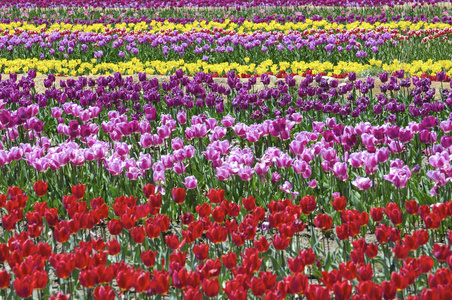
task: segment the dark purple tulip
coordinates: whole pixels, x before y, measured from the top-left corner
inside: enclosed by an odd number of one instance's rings
[[[384,83],[388,81],[388,75],[385,71],[384,73],[380,73],[379,75],[380,81]]]

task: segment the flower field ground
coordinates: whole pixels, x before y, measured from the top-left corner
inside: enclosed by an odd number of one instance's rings
[[[91,0],[0,0],[0,299],[293,299],[376,299],[452,299],[452,165],[452,21],[450,1],[344,0],[182,0],[99,1]]]

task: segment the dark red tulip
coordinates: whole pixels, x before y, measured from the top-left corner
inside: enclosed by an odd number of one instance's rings
[[[333,291],[337,300],[346,300],[350,299],[351,295],[352,287],[347,281],[344,281],[340,283],[335,283],[333,286]]]
[[[185,202],[186,192],[187,191],[183,188],[173,188],[172,191],[172,197],[174,201],[178,204],[181,204]]]
[[[48,183],[43,181],[37,181],[33,186],[33,188],[37,196],[41,197],[45,195],[46,195],[48,187]]]
[[[198,245],[195,245],[193,248],[193,252],[197,260],[204,261],[208,258],[209,250],[209,245],[207,244],[202,244]]]

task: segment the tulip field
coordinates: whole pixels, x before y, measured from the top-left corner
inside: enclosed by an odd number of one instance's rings
[[[452,4],[448,1],[426,0],[182,0],[101,0],[0,0],[0,299],[187,299],[305,299],[309,300],[452,299]]]

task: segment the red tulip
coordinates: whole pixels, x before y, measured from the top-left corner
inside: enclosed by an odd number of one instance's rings
[[[261,253],[262,253],[266,252],[271,244],[272,243],[269,243],[265,237],[266,236],[261,236],[259,239],[254,241],[254,247]]]
[[[331,299],[330,294],[328,290],[318,285],[310,284],[312,285],[309,285],[305,294],[308,300],[327,300]]]
[[[169,248],[173,250],[176,250],[182,247],[184,245],[180,243],[177,234],[173,234],[175,235],[169,235],[165,236],[165,240]],[[183,243],[185,243],[184,241]]]
[[[339,265],[339,270],[342,277],[347,280],[352,280],[356,278],[357,274],[357,268],[355,264],[351,261],[349,261]]]
[[[212,216],[215,222],[220,223],[220,224],[223,223],[226,213],[225,209],[223,207],[219,206],[215,207],[212,213]]]
[[[72,252],[67,254],[63,253],[64,254],[52,254],[52,257],[50,257],[49,261],[52,266],[55,270],[58,277],[64,279],[68,278],[70,274],[71,274],[75,267],[75,256]]]
[[[273,244],[275,248],[277,251],[281,250],[285,250],[288,246],[291,240],[289,239],[284,239],[279,235],[274,235],[273,242]]]
[[[394,248],[393,251],[397,259],[401,260],[405,260],[407,257],[410,251],[410,250],[407,246],[400,243],[397,243]]]
[[[5,207],[7,196],[6,194],[0,194],[0,208],[1,208]]]
[[[438,261],[444,263],[449,256],[450,256],[452,252],[449,245],[445,245],[435,244],[433,247],[433,254]]]
[[[0,244],[0,262],[3,262],[7,260],[9,256],[9,249],[7,244]]]
[[[40,197],[44,196],[47,192],[48,187],[48,183],[43,181],[37,181],[33,186],[33,188],[37,196]]]
[[[221,259],[226,268],[230,270],[235,269],[235,268],[237,264],[237,257],[236,253],[232,252],[229,252],[229,253],[222,255]]]
[[[94,291],[94,299],[97,300],[114,300],[116,296],[116,295],[113,289],[109,286],[97,286]]]
[[[363,265],[358,268],[358,277],[359,281],[368,281],[372,279],[373,273],[373,272],[371,264],[366,264],[368,265]]]
[[[418,213],[418,204],[415,199],[410,201],[406,201],[405,204],[406,211],[411,215],[414,215]]]
[[[140,272],[140,274],[136,277],[135,282],[135,287],[136,289],[139,293],[150,290],[151,286],[151,282],[150,278],[151,276],[149,271],[147,272]]]
[[[108,227],[110,234],[115,235],[119,235],[121,232],[123,227],[121,221],[116,219],[113,219],[108,222]]]
[[[408,285],[408,282],[407,277],[403,276],[402,275],[395,272],[392,272],[391,277],[391,281],[394,285],[396,289],[396,290],[400,291],[405,289]]]
[[[304,272],[305,266],[303,258],[300,256],[299,256],[292,258],[288,258],[287,262],[290,271],[295,274]]]
[[[36,289],[41,290],[45,288],[48,282],[48,278],[47,273],[46,271],[41,271],[35,270],[32,276],[33,287]]]
[[[211,213],[211,205],[205,203],[201,205],[198,204],[196,207],[196,211],[198,212],[200,218],[202,218],[209,217]]]
[[[184,289],[187,287],[190,275],[187,270],[186,268],[182,268],[182,269],[178,271],[174,271],[172,274],[172,282],[173,286],[177,289]]]
[[[193,252],[197,260],[204,261],[208,258],[209,250],[209,245],[207,244],[200,244],[199,246],[197,245],[196,244],[193,248]]]
[[[5,215],[3,216],[2,217],[2,225],[3,225],[5,230],[10,231],[14,230],[15,228],[16,222],[18,221],[15,215]]]
[[[206,231],[206,235],[207,237],[212,243],[217,244],[225,241],[227,237],[227,229],[216,223],[207,230],[209,231]]]
[[[347,202],[346,198],[342,196],[340,197],[336,197],[335,196],[334,201],[330,201],[330,202],[333,206],[336,211],[341,212],[345,209]]]
[[[5,289],[9,287],[10,283],[10,274],[5,270],[1,270],[0,273],[0,289]]]
[[[144,226],[141,226],[137,227],[133,227],[133,228],[131,232],[132,238],[134,242],[138,244],[142,244],[144,242],[145,238],[145,230]]]
[[[29,275],[28,275],[21,278],[16,278],[13,284],[15,290],[18,296],[22,298],[27,298],[31,296],[33,291],[33,284],[31,279]]]
[[[96,276],[94,271],[92,270],[83,270],[82,272],[81,270],[79,277],[79,281],[82,286],[86,288],[91,288],[95,286],[96,282]]]
[[[251,281],[251,288],[253,295],[259,297],[263,295],[266,291],[266,287],[262,278],[253,277]]]
[[[60,292],[57,292],[56,295],[54,295],[50,296],[49,300],[69,300],[70,296],[70,294],[64,294]]]
[[[203,291],[206,296],[210,298],[215,297],[218,295],[219,289],[219,282],[217,277],[210,279],[204,279],[201,284]]]
[[[154,266],[155,264],[155,260],[157,252],[153,252],[152,250],[147,250],[149,251],[143,251],[141,254],[141,259],[144,265],[150,268]]]
[[[201,292],[198,286],[194,288],[192,287],[188,287],[184,292],[184,296],[185,300],[202,300],[203,297]]]
[[[132,283],[133,277],[133,273],[126,269],[118,272],[116,276],[116,281],[121,291],[125,291],[130,289],[132,287],[133,281]]]
[[[351,294],[352,286],[346,281],[344,281],[340,283],[335,283],[333,286],[333,290],[337,300],[347,300],[351,298]]]
[[[379,225],[375,230],[376,240],[377,238],[378,243],[382,243],[383,244],[388,242],[390,231],[391,233],[391,228],[390,228],[383,224],[379,224]]]
[[[170,274],[164,270],[160,271],[154,270],[154,277],[152,281],[151,282],[151,288],[155,290],[159,295],[165,295],[168,293],[169,287],[169,278]]]
[[[143,193],[144,193],[146,198],[148,198],[152,195],[155,194],[155,186],[153,184],[150,184],[143,186]]]
[[[63,243],[69,240],[70,234],[70,229],[66,221],[62,220],[56,227],[55,225],[54,236],[57,242]]]
[[[388,217],[395,226],[402,224],[403,220],[402,212],[401,211],[399,207],[396,203],[388,203],[386,206],[385,212]]]
[[[378,246],[375,244],[372,243],[368,244],[366,249],[365,252],[365,253],[368,258],[372,258],[376,257],[376,256],[378,252]]]
[[[308,285],[308,280],[307,276],[301,273],[298,273],[294,275],[290,275],[284,279],[287,283],[288,287],[288,293],[291,294],[295,294],[300,295],[306,292]]]
[[[215,203],[217,204],[222,202],[225,198],[225,191],[219,188],[216,190],[211,188],[207,194],[207,198],[208,197],[211,203]]]
[[[85,185],[81,184],[73,186],[71,188],[72,195],[78,200],[83,199],[85,194],[85,189],[86,189]]]
[[[178,204],[181,204],[185,202],[186,192],[187,191],[183,188],[173,188],[172,191],[172,197],[174,201]]]
[[[315,226],[325,231],[327,231],[331,229],[332,225],[332,221],[333,221],[331,217],[325,214],[319,214],[315,217],[314,222]]]
[[[308,215],[315,210],[316,206],[316,199],[312,196],[306,196],[301,199],[300,204],[303,214]]]
[[[117,239],[113,239],[108,242],[107,243],[108,251],[109,255],[115,256],[116,255],[120,253],[121,248],[119,243]]]
[[[383,281],[382,283],[383,295],[384,299],[393,299],[396,297],[397,291],[397,290],[394,283],[393,282]]]
[[[371,216],[375,223],[376,222],[381,222],[383,218],[383,208],[379,207],[372,207],[370,210],[370,212]]]
[[[254,197],[250,196],[247,198],[242,198],[242,202],[244,207],[247,211],[254,211],[254,210],[256,206],[255,204],[256,200]]]

